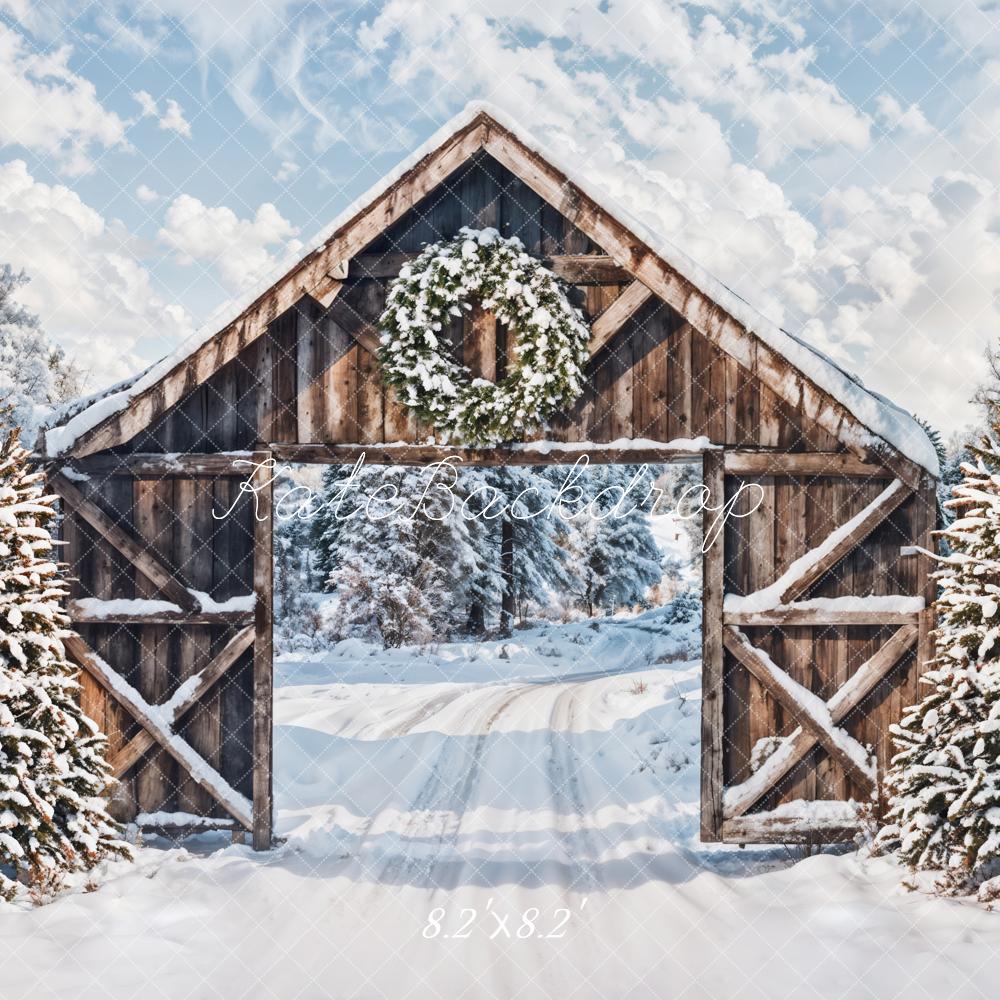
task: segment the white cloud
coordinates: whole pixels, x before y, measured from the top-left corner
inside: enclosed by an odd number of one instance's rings
[[[140,263],[134,241],[64,185],[49,185],[35,180],[22,159],[0,164],[0,240],[5,258],[16,268],[24,268],[32,280],[18,296],[28,308],[40,315],[45,329],[91,372],[91,384],[96,388],[127,375],[149,363],[150,357],[136,349],[141,341],[154,353],[165,353],[192,330],[190,318],[181,306],[167,302],[153,290],[150,272]]]
[[[103,107],[91,82],[73,72],[68,64],[72,51],[68,45],[49,53],[33,53],[22,35],[0,23],[0,127],[0,142],[24,147],[38,153],[50,155],[56,167],[73,176],[90,170],[95,150],[126,147],[125,124],[116,114]]]
[[[138,200],[143,203],[148,204],[159,200],[162,196],[156,191],[145,184],[139,184],[135,193]]]
[[[191,138],[191,125],[185,120],[182,108],[174,99],[168,99],[166,103],[166,111],[158,122],[159,128],[176,132],[181,135]]]
[[[274,177],[275,181],[282,183],[290,179],[300,172],[300,167],[296,162],[289,160],[283,160]]]
[[[876,99],[877,114],[880,121],[888,130],[900,129],[918,135],[927,135],[934,131],[917,103],[913,103],[904,109],[898,100],[888,93],[881,93]]]
[[[174,131],[181,135],[190,138],[192,134],[190,123],[185,119],[183,110],[177,101],[173,99],[167,99],[165,110],[161,116],[157,101],[144,89],[133,93],[133,98],[140,104],[140,118],[152,117],[157,119],[158,127],[163,130]]]
[[[156,117],[158,114],[158,108],[155,100],[146,90],[140,90],[133,93],[134,100],[140,104],[140,115],[142,118],[149,117]]]
[[[185,265],[203,262],[212,266],[229,289],[245,287],[267,272],[274,262],[270,248],[280,248],[283,253],[294,253],[303,246],[295,237],[299,231],[270,202],[260,205],[253,218],[241,219],[227,206],[209,207],[193,196],[182,194],[173,201],[167,210],[165,224],[158,233],[159,239],[177,252],[178,262]]]

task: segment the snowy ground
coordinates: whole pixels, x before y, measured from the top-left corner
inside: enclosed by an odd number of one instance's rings
[[[323,655],[279,660],[275,708],[277,821],[285,845],[265,856],[208,835],[179,848],[146,846],[133,866],[115,865],[92,893],[76,892],[37,910],[0,906],[0,996],[158,1000],[162,998],[566,998],[993,997],[1000,954],[1000,914],[903,891],[894,865],[845,852],[803,859],[798,851],[704,847],[697,842],[698,625],[670,626],[658,610],[636,618],[551,626],[520,632],[508,643],[459,644],[385,654],[352,640]]]

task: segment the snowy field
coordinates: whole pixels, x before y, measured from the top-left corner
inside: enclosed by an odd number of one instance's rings
[[[804,859],[798,850],[702,846],[697,839],[699,690],[698,623],[668,623],[662,608],[639,616],[533,628],[504,641],[384,652],[356,641],[344,641],[325,654],[286,656],[276,664],[276,822],[284,844],[266,856],[208,834],[180,848],[147,843],[135,865],[114,864],[101,874],[96,892],[77,891],[33,911],[0,904],[0,995],[3,999],[356,998],[527,998],[926,998],[996,996],[1000,917],[975,905],[904,891],[895,865],[841,850]]]

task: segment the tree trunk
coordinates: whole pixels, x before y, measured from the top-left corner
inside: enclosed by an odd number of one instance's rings
[[[502,634],[507,635],[511,633],[516,606],[514,587],[514,532],[513,525],[509,518],[504,518],[502,522],[500,559],[501,563],[501,573],[504,583],[504,587],[501,605],[500,630]]]
[[[471,633],[477,635],[482,635],[485,631],[485,609],[481,601],[476,601],[472,603],[469,611],[468,626]]]

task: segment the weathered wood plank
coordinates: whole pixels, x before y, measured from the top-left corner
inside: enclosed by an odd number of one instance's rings
[[[726,451],[726,474],[753,476],[850,476],[892,478],[892,473],[884,466],[862,461],[850,452],[788,452],[733,449]]]
[[[497,324],[495,315],[477,307],[464,316],[463,362],[469,369],[473,376],[495,382],[497,378]]]
[[[164,478],[214,478],[220,476],[245,476],[245,468],[233,464],[240,461],[245,462],[251,453],[248,449],[215,453],[196,453],[166,454],[141,452],[126,454],[88,456],[73,461],[72,468],[97,480],[109,480],[118,476],[140,476]]]
[[[702,452],[666,447],[616,448],[602,445],[580,448],[533,447],[529,444],[519,448],[478,449],[429,445],[330,444],[288,445],[277,443],[271,449],[271,453],[278,461],[299,464],[353,464],[363,453],[367,464],[392,465],[397,464],[412,465],[436,462],[451,455],[459,458],[463,464],[471,466],[535,466],[573,464],[586,453],[591,464],[661,464],[696,460]]]
[[[256,457],[258,467],[255,474],[257,508],[254,538],[254,555],[253,568],[256,609],[253,669],[253,803],[252,829],[254,850],[267,850],[271,847],[273,819],[273,731],[273,491],[268,472],[262,465],[269,456],[267,450],[258,450]]]
[[[591,324],[591,336],[588,348],[590,355],[594,356],[652,297],[652,292],[639,281],[633,281],[625,289]]]
[[[722,613],[724,582],[724,538],[721,534],[703,553],[702,695],[701,734],[701,776],[700,781],[701,803],[700,834],[703,842],[717,841],[722,837],[723,801],[723,659],[724,655]],[[706,452],[703,462],[703,482],[716,506],[724,495],[724,453],[717,451]],[[715,515],[706,510],[704,514],[704,532],[706,537]]]
[[[172,538],[172,511],[175,485],[180,486],[178,480],[136,479],[134,483],[134,521],[137,535],[147,545],[149,554],[160,559],[171,554]],[[161,625],[148,625],[139,629],[140,654],[136,687],[144,699],[152,705],[163,701],[177,682],[178,657],[172,655],[172,637],[168,628]],[[135,776],[138,806],[144,812],[173,811],[176,807],[176,794],[179,782],[176,762],[170,754],[161,750],[152,754]],[[153,598],[157,596],[157,587],[141,578],[136,581],[136,593],[138,598]]]
[[[607,254],[546,254],[541,259],[541,263],[567,282],[574,285],[597,284],[625,284],[632,280],[630,273]],[[348,274],[350,278],[390,279],[397,277],[402,266],[411,262],[419,255],[419,251],[395,251],[382,253],[359,254],[350,261]]]
[[[861,828],[860,820],[853,823],[836,820],[826,820],[813,816],[763,815],[753,814],[723,821],[722,829],[722,842],[735,844],[752,843],[765,843],[788,844],[797,843],[816,844],[852,842]]]
[[[726,611],[724,621],[729,625],[751,627],[814,626],[874,626],[916,624],[921,612],[882,611],[874,610],[831,610],[815,608],[780,607],[764,611]]]
[[[253,611],[201,611],[193,612],[175,611],[160,611],[143,613],[117,612],[106,613],[80,602],[70,602],[66,610],[74,624],[81,624],[184,625],[200,626],[217,625],[241,625],[253,620]]]

